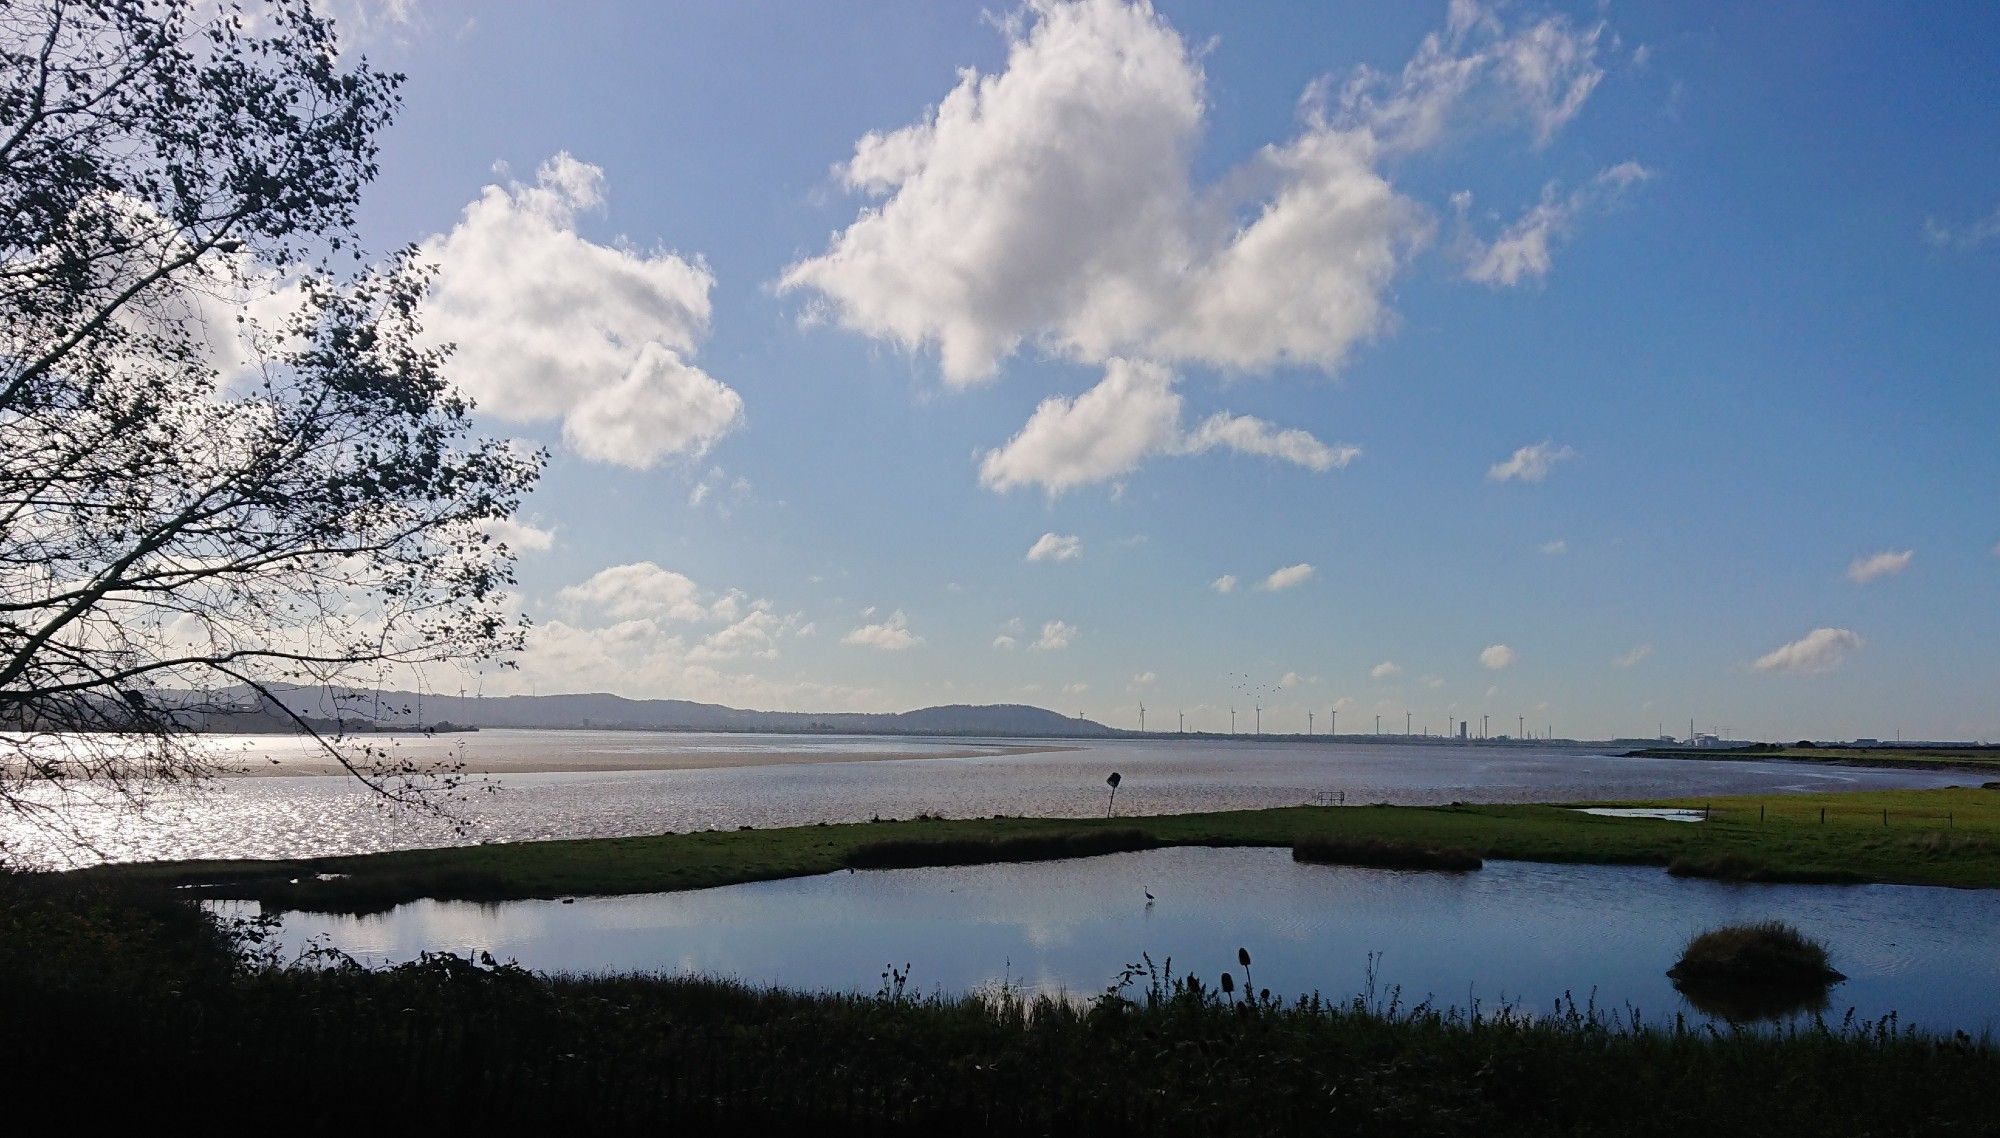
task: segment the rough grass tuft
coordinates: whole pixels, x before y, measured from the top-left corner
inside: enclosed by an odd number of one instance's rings
[[[1460,872],[1480,869],[1483,865],[1482,857],[1468,850],[1456,847],[1432,847],[1390,839],[1327,835],[1301,838],[1293,845],[1293,859],[1299,862],[1386,868],[1454,871]]]
[[[1757,859],[1740,854],[1725,853],[1676,857],[1668,863],[1668,872],[1674,876],[1707,878],[1735,882],[1770,883],[1856,884],[1866,880],[1863,876],[1850,871],[1807,867],[1777,868]]]
[[[1726,926],[1698,934],[1688,942],[1681,957],[1667,975],[1684,982],[1790,988],[1822,987],[1846,977],[1831,967],[1825,947],[1785,922],[1773,920],[1751,924]]]

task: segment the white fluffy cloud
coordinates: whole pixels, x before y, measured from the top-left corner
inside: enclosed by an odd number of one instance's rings
[[[1328,446],[1301,429],[1279,429],[1258,418],[1217,413],[1189,432],[1181,427],[1182,398],[1174,389],[1175,375],[1163,365],[1145,361],[1111,359],[1100,382],[1077,397],[1052,396],[1042,401],[1023,428],[1005,445],[982,456],[979,476],[986,487],[1002,492],[1023,486],[1041,486],[1051,497],[1080,486],[1114,480],[1132,472],[1151,456],[1198,454],[1219,448],[1288,461],[1318,472],[1347,466],[1361,452],[1353,446]]]
[[[1382,679],[1394,677],[1402,672],[1402,668],[1392,661],[1384,661],[1374,666],[1370,671],[1371,678]]]
[[[842,644],[890,651],[904,650],[921,643],[921,639],[908,629],[906,615],[899,609],[883,621],[859,626],[842,637]]]
[[[1542,554],[1550,556],[1560,556],[1568,552],[1567,539],[1556,539],[1541,544],[1538,548]]]
[[[1108,367],[1105,381],[1086,395],[1046,400],[1011,443],[984,456],[980,478],[993,489],[1039,484],[1049,492],[1119,478],[1153,456],[1222,448],[1283,459],[1320,472],[1346,465],[1359,452],[1251,418],[1219,414],[1182,433],[1179,400],[1165,371],[1138,376],[1127,361],[1201,365],[1243,374],[1289,365],[1330,372],[1391,322],[1386,290],[1435,229],[1432,212],[1391,185],[1384,162],[1443,143],[1457,124],[1525,124],[1538,146],[1576,115],[1603,74],[1594,60],[1603,25],[1581,28],[1558,16],[1514,29],[1473,0],[1454,2],[1446,29],[1429,37],[1397,77],[1360,69],[1330,98],[1333,82],[1315,81],[1302,96],[1298,129],[1205,186],[1192,173],[1210,101],[1199,56],[1146,0],[1033,0],[1001,26],[1009,42],[1006,66],[991,75],[967,68],[944,99],[907,127],[864,135],[836,176],[866,203],[820,254],[787,267],[778,289],[807,296],[806,315],[915,352],[934,352],[945,383],[959,387],[991,379],[1020,350]],[[1525,229],[1507,247],[1533,242]]]
[[[693,622],[709,619],[713,614],[701,591],[692,579],[648,561],[607,567],[580,584],[563,588],[558,595],[562,601],[619,620],[652,619]]]
[[[1238,579],[1233,575],[1225,574],[1213,580],[1210,584],[1211,589],[1220,594],[1229,594],[1233,592],[1238,584]],[[1996,552],[2000,552],[2000,547],[1996,547]]]
[[[478,530],[517,553],[531,551],[539,552],[549,550],[553,546],[554,532],[514,518],[485,520],[477,525]]]
[[[1864,556],[1858,556],[1851,561],[1846,572],[1848,578],[1852,583],[1863,584],[1899,574],[1907,568],[1913,559],[1913,550],[1886,551]]]
[[[1265,591],[1278,591],[1294,587],[1307,581],[1314,573],[1314,567],[1308,563],[1298,563],[1274,570],[1258,587]]]
[[[1040,635],[1032,647],[1041,651],[1057,651],[1067,648],[1079,632],[1076,627],[1061,620],[1049,620],[1043,625]]]
[[[1097,386],[1072,399],[1054,395],[1043,401],[1020,432],[1004,446],[985,455],[980,464],[981,483],[1000,492],[1024,485],[1040,485],[1052,495],[1077,486],[1110,480],[1131,472],[1148,456],[1169,450],[1179,435],[1181,397],[1172,390],[1173,377],[1166,368],[1150,363],[1114,360]]]
[[[1296,363],[1330,370],[1386,320],[1382,291],[1428,228],[1423,210],[1392,187],[1377,165],[1383,151],[1425,149],[1476,91],[1494,94],[1484,105],[1526,119],[1539,143],[1575,115],[1601,75],[1593,59],[1600,29],[1579,30],[1556,18],[1510,34],[1486,9],[1462,2],[1395,82],[1363,70],[1348,83],[1336,113],[1315,107],[1326,87],[1316,83],[1300,130],[1209,187],[1194,186],[1190,167],[1204,131],[1208,94],[1198,55],[1145,0],[1031,0],[1019,19],[1007,21],[1008,63],[997,75],[965,69],[957,86],[917,123],[863,137],[838,172],[848,189],[875,199],[821,254],[788,267],[779,287],[816,293],[828,316],[852,330],[914,350],[935,349],[945,381],[957,385],[983,381],[1024,344],[1088,362],[1128,354],[1245,370]]]
[[[1210,200],[1190,185],[1190,164],[1205,118],[1205,76],[1182,38],[1144,2],[1035,0],[1010,28],[1008,65],[995,76],[963,71],[960,83],[924,120],[894,132],[864,136],[842,173],[849,188],[883,199],[839,233],[826,253],[788,268],[781,286],[819,293],[842,325],[914,349],[935,347],[946,382],[963,385],[993,376],[1001,360],[1030,340],[1073,358],[1097,361],[1125,352],[1251,368],[1288,360],[1330,367],[1382,319],[1378,293],[1397,265],[1398,249],[1420,231],[1416,214],[1373,169],[1366,137],[1324,128],[1262,153],[1252,176],[1274,188],[1254,204]],[[1256,218],[1239,229],[1229,221],[1233,204],[1255,205]]]
[[[781,618],[765,608],[757,608],[733,623],[707,636],[689,652],[689,658],[695,660],[721,660],[748,657],[771,659],[778,655],[777,642],[780,634],[796,624],[796,618]]]
[[[1816,674],[1830,672],[1865,645],[1863,638],[1851,630],[1839,628],[1818,628],[1796,641],[1784,645],[1757,659],[1752,666],[1759,671]]]
[[[738,589],[704,590],[686,576],[644,562],[610,567],[558,593],[560,615],[538,618],[528,632],[525,650],[512,660],[516,667],[483,676],[483,687],[496,694],[606,691],[637,698],[680,698],[777,709],[882,708],[881,695],[872,688],[759,675],[741,666],[778,659],[781,640],[811,633],[799,614],[778,615],[766,600],[753,600]],[[721,625],[695,639],[694,626]]]
[[[1025,558],[1030,561],[1068,561],[1081,555],[1081,539],[1074,535],[1059,535],[1053,532],[1046,532],[1032,544]]]
[[[1515,480],[1527,482],[1541,482],[1558,462],[1574,457],[1575,452],[1568,446],[1555,447],[1549,439],[1539,443],[1519,448],[1507,459],[1491,466],[1486,473],[1487,479],[1500,482]]]
[[[561,152],[539,167],[534,184],[488,185],[451,231],[425,241],[421,251],[437,270],[424,313],[429,342],[457,344],[447,374],[487,412],[514,421],[562,420],[565,441],[588,459],[644,469],[672,456],[698,456],[740,424],[743,404],[738,394],[688,361],[710,326],[712,275],[704,264],[669,253],[590,243],[576,232],[576,218],[604,202],[603,170]]]
[[[1493,644],[1480,651],[1479,658],[1481,665],[1491,670],[1505,669],[1515,661],[1516,653],[1512,648],[1504,644]]]

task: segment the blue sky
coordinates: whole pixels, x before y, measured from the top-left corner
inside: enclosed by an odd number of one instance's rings
[[[787,709],[896,709],[940,702],[1034,702],[1114,723],[1225,728],[1229,706],[1263,705],[1266,730],[1357,728],[1464,717],[1590,736],[1720,728],[1751,737],[2000,737],[2000,72],[2000,15],[1989,6],[1508,5],[950,4],[489,5],[425,3],[351,11],[352,48],[410,77],[362,222],[376,248],[423,242],[441,266],[432,328],[461,345],[454,376],[479,399],[485,428],[548,445],[554,462],[522,515],[521,605],[539,626],[519,672],[476,679],[489,691],[607,690]]]

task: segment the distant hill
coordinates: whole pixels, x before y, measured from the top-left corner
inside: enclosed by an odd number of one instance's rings
[[[812,713],[759,711],[682,700],[629,698],[603,693],[526,696],[482,697],[302,687],[281,690],[282,699],[291,709],[314,719],[371,722],[379,729],[409,729],[446,722],[460,726],[817,733],[1095,737],[1119,733],[1097,722],[1026,705],[946,705],[895,713]],[[226,722],[214,722],[214,730],[234,729]]]

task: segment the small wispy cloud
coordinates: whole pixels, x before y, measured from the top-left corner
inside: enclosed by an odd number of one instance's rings
[[[1631,668],[1649,657],[1653,651],[1653,645],[1649,643],[1644,643],[1636,646],[1629,651],[1617,657],[1611,662],[1613,667],[1623,669]]]
[[[1305,582],[1314,574],[1314,566],[1304,562],[1274,570],[1258,587],[1265,591],[1278,591],[1294,587]]]
[[[1538,548],[1542,554],[1550,556],[1559,556],[1568,552],[1568,546],[1565,539],[1556,539],[1541,544]]]
[[[1913,559],[1913,550],[1879,552],[1871,555],[1857,556],[1851,561],[1846,574],[1849,580],[1859,585],[1899,574],[1907,568]]]
[[[1851,630],[1840,628],[1818,628],[1797,640],[1779,647],[1754,661],[1753,667],[1759,671],[1788,673],[1817,674],[1831,671],[1864,646],[1863,638]]]
[[[1557,463],[1574,457],[1575,451],[1567,446],[1555,446],[1550,439],[1538,443],[1518,448],[1510,457],[1490,467],[1485,474],[1488,480],[1502,482],[1513,480],[1535,483],[1543,481]]]
[[[2000,237],[2000,205],[1981,219],[1962,225],[1953,226],[1939,221],[1934,217],[1926,219],[1923,229],[1924,240],[1934,248],[1966,251],[1976,248]]]
[[[889,651],[905,650],[923,641],[908,629],[906,615],[898,609],[882,622],[863,625],[852,630],[843,637],[841,642],[846,645]]]
[[[1393,661],[1382,661],[1369,670],[1372,678],[1379,679],[1389,678],[1401,674],[1402,668]]]
[[[1234,591],[1238,583],[1238,579],[1233,575],[1225,574],[1213,580],[1209,587],[1214,591],[1220,594],[1229,594]]]
[[[1066,561],[1078,557],[1081,552],[1081,539],[1074,535],[1060,535],[1053,532],[1046,532],[1034,542],[1026,555],[1027,561]]]
[[[1480,651],[1479,660],[1482,666],[1492,670],[1501,670],[1511,665],[1516,659],[1516,652],[1506,644],[1493,644]]]
[[[1049,620],[1043,625],[1040,635],[1032,647],[1040,651],[1058,651],[1067,648],[1078,633],[1078,628],[1061,620]]]

